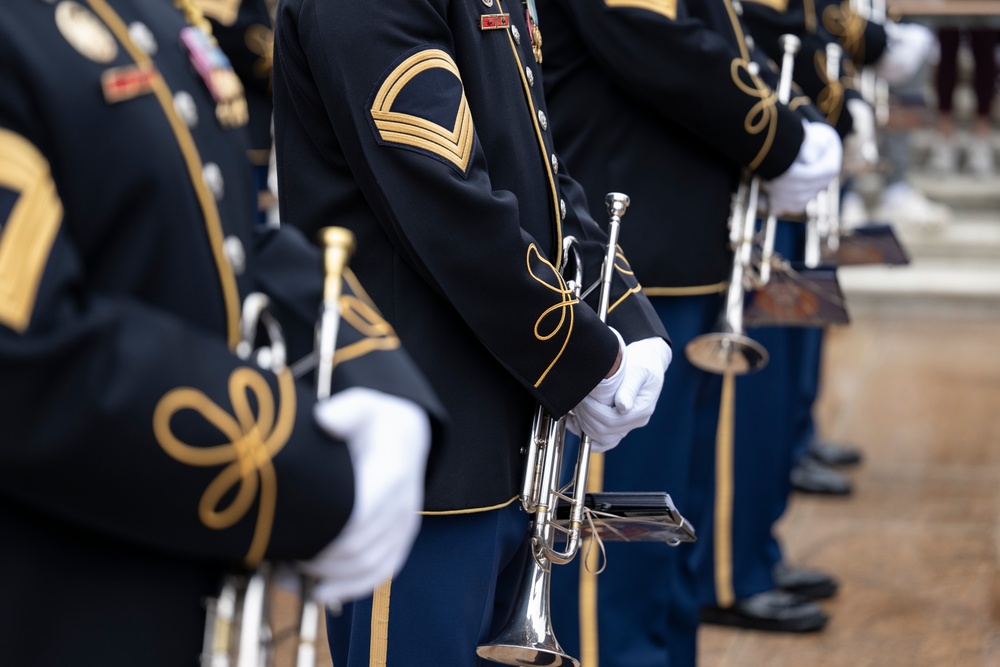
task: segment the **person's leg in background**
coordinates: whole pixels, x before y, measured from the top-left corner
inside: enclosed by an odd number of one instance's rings
[[[701,582],[699,588],[703,593],[702,621],[714,624],[779,632],[804,632],[820,630],[829,619],[817,604],[799,593],[822,580],[833,586],[826,574],[790,568],[783,562],[782,551],[773,528],[787,506],[794,447],[793,433],[799,388],[797,370],[802,361],[792,345],[794,327],[767,327],[753,328],[746,333],[767,348],[769,361],[761,370],[735,379],[734,414],[722,408],[719,423],[719,434],[731,428],[732,440],[728,445],[720,434],[716,459],[712,539],[696,542],[692,561]],[[793,258],[802,252],[804,224],[780,221],[775,249],[784,257]]]
[[[993,176],[995,169],[994,148],[992,144],[992,119],[991,114],[993,101],[996,91],[997,68],[994,51],[997,41],[997,31],[990,28],[972,28],[968,30],[974,65],[973,85],[976,99],[975,113],[970,130],[970,139],[967,151],[967,168],[974,175],[980,178]]]
[[[934,79],[937,102],[937,137],[932,149],[928,165],[934,171],[943,175],[956,173],[958,166],[958,155],[959,151],[953,110],[954,106],[954,93],[958,78],[958,57],[961,40],[961,31],[956,27],[940,27],[937,32],[939,48],[939,57]]]

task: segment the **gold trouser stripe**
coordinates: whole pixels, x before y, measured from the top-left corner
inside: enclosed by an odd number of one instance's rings
[[[723,383],[716,442],[715,540],[714,548],[716,597],[717,604],[722,607],[732,606],[735,601],[732,570],[732,523],[734,487],[734,435],[735,401],[735,376],[728,372],[723,379]]]
[[[234,349],[239,339],[240,299],[233,272],[223,253],[223,234],[220,216],[213,197],[204,181],[202,174],[202,162],[192,135],[175,110],[170,89],[161,76],[153,78],[153,91],[168,120],[188,169],[190,179],[202,210],[210,245],[216,264],[226,309],[227,321],[227,337],[230,347]],[[152,60],[134,45],[123,21],[104,0],[86,0],[92,9],[105,23],[137,64],[152,64]]]
[[[391,579],[376,589],[373,596],[371,623],[370,656],[370,667],[385,667],[387,662],[388,626]]]
[[[723,281],[718,283],[707,285],[680,287],[647,287],[642,290],[648,296],[693,296],[715,294],[721,293],[725,291],[728,285],[728,281]]]
[[[597,571],[600,566],[599,562],[601,550],[595,547],[592,539],[586,539],[582,545],[585,563],[581,563],[579,581],[579,613],[581,654],[580,659],[581,667],[599,667],[598,608]],[[599,492],[603,490],[604,468],[604,453],[591,453],[588,472],[587,492]]]

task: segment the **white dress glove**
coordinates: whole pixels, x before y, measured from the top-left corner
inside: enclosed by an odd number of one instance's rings
[[[322,429],[332,436],[345,441],[351,454],[355,483],[355,501],[352,513],[339,536],[313,558],[299,564],[304,572],[319,580],[314,597],[329,608],[338,609],[343,603],[364,597],[393,576],[404,563],[419,529],[424,489],[424,476],[430,443],[430,423],[424,411],[411,401],[366,388],[351,388],[316,404],[314,417]]]
[[[842,163],[843,151],[841,140],[833,127],[823,122],[804,122],[805,135],[797,157],[788,170],[779,176],[762,184],[769,198],[770,211],[776,215],[801,213],[805,210],[806,204],[831,183],[833,179],[839,175]]]
[[[885,25],[887,40],[887,47],[875,65],[876,75],[882,77],[891,85],[901,85],[911,80],[926,61],[935,42],[934,33],[925,26],[913,23],[897,23],[889,21]]]
[[[664,375],[672,358],[671,347],[660,338],[648,338],[625,345],[619,333],[613,329],[623,349],[621,364],[614,375],[601,381],[574,409],[567,426],[578,435],[580,429],[592,439],[592,451],[600,453],[612,449],[632,430],[648,423],[663,385]]]
[[[878,164],[879,154],[876,135],[876,121],[874,111],[870,105],[862,99],[853,98],[846,101],[846,106],[852,120],[853,130],[844,140],[843,172],[848,175],[855,175],[870,170]]]

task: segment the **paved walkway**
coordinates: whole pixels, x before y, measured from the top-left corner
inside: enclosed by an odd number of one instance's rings
[[[936,231],[896,227],[913,260],[908,267],[845,267],[838,272],[852,318],[852,325],[831,330],[825,351],[823,385],[816,416],[823,436],[860,444],[866,460],[852,475],[856,492],[847,499],[797,495],[778,529],[790,563],[827,570],[841,580],[839,596],[823,604],[833,619],[823,632],[810,636],[776,635],[706,626],[700,633],[701,667],[1000,667],[1000,177],[983,181],[960,176],[937,178],[916,169],[910,180],[934,199],[952,206],[955,222]],[[914,134],[914,143],[930,141],[927,132]]]

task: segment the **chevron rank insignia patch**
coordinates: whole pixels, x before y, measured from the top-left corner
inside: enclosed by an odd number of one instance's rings
[[[42,154],[27,139],[0,127],[0,324],[22,334],[28,328],[42,276],[61,223],[63,210],[48,163]]]
[[[369,104],[370,113],[376,138],[380,144],[401,147],[431,156],[456,168],[462,175],[466,175],[474,142],[474,131],[471,113],[457,66],[451,56],[439,49],[425,49],[408,56],[396,65],[380,84]]]
[[[633,8],[645,10],[662,15],[669,19],[674,20],[677,18],[677,0],[605,0],[605,4],[611,8]]]

